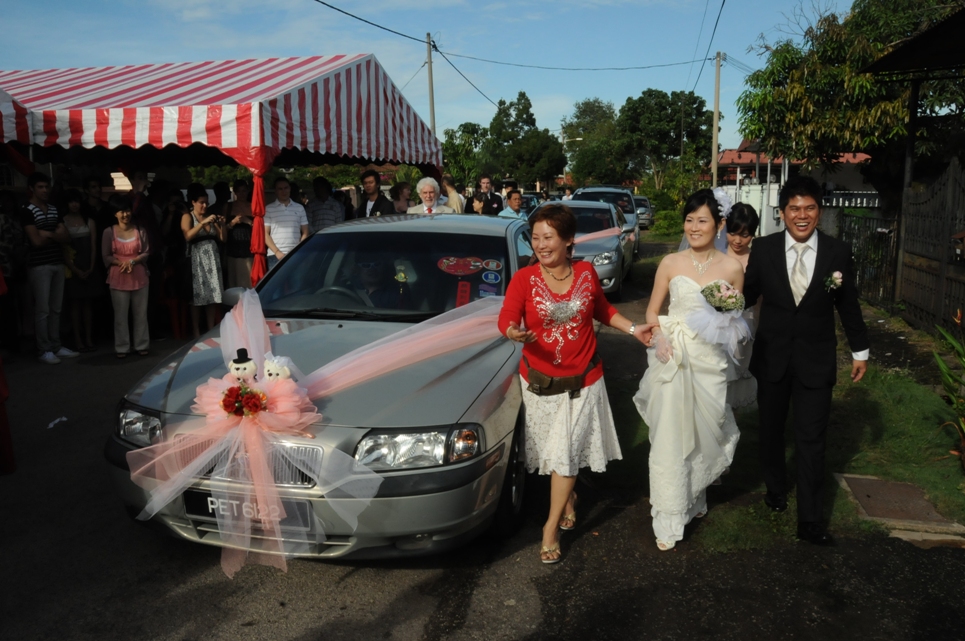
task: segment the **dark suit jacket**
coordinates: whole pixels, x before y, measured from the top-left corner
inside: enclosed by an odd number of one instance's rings
[[[818,231],[818,249],[813,276],[800,305],[795,305],[786,264],[785,230],[754,240],[745,276],[745,295],[747,307],[753,306],[761,295],[763,299],[750,367],[751,372],[760,379],[776,382],[782,379],[791,364],[795,375],[808,388],[832,386],[836,383],[836,340],[834,310],[838,310],[851,351],[858,352],[869,348],[867,329],[862,318],[855,282],[851,246]],[[843,286],[828,291],[825,281],[836,270],[843,274]]]
[[[387,216],[396,215],[396,213],[393,202],[380,193],[374,203],[372,209],[371,216]],[[354,213],[354,218],[365,218],[367,209],[368,199],[366,198],[361,203]]]
[[[491,191],[481,213],[485,215],[497,216],[504,208],[502,198],[497,194]],[[467,199],[466,205],[468,213],[473,213],[472,204],[472,199]]]

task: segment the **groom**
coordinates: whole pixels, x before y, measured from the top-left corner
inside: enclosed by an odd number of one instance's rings
[[[760,458],[767,490],[765,504],[778,513],[787,509],[788,483],[785,456],[785,428],[789,406],[793,405],[793,429],[797,475],[798,539],[821,545],[834,544],[825,527],[822,488],[824,477],[825,440],[837,370],[834,308],[838,311],[853,356],[851,380],[858,383],[866,372],[870,345],[859,305],[850,246],[816,230],[821,213],[822,190],[814,179],[800,176],[789,179],[780,192],[779,206],[786,230],[755,240],[745,275],[745,298],[749,308],[762,296],[763,300],[750,368],[757,380],[760,424]]]

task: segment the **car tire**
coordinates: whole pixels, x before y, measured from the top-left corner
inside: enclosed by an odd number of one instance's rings
[[[524,438],[523,433],[525,421],[521,408],[508,453],[507,468],[498,505],[491,528],[492,535],[499,540],[505,540],[511,538],[521,527],[525,518],[523,507],[526,474]]]

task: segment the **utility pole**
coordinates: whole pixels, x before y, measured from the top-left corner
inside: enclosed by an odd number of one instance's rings
[[[432,60],[432,46],[431,33],[427,33],[426,37],[427,51],[428,84],[429,92],[430,126],[433,136],[436,136],[436,130],[434,106],[434,92],[433,83]]]
[[[720,79],[721,57],[721,52],[717,51],[715,59],[715,67],[716,65],[715,80],[714,109],[713,116],[712,145],[712,187],[717,187],[718,155],[718,138],[719,116]]]

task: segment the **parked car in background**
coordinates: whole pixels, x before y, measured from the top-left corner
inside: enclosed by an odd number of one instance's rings
[[[614,300],[618,300],[621,294],[624,280],[628,277],[633,260],[634,247],[636,240],[632,238],[634,231],[633,223],[627,220],[620,209],[609,203],[592,201],[578,201],[574,199],[565,203],[577,218],[577,238],[587,234],[617,227],[621,229],[620,235],[575,244],[574,258],[590,262],[594,267],[600,280],[604,292]],[[533,212],[532,216],[550,203],[544,203]]]
[[[525,470],[521,439],[522,411],[518,368],[522,346],[500,336],[363,382],[315,401],[321,415],[302,435],[286,437],[285,446],[319,458],[327,451],[339,450],[384,477],[377,494],[352,528],[313,481],[283,457],[273,461],[275,479],[286,510],[315,516],[311,523],[324,523],[324,542],[309,544],[299,556],[322,558],[390,557],[433,553],[463,544],[490,526],[506,536],[521,524]],[[452,309],[485,297],[503,295],[512,274],[533,255],[526,220],[477,216],[439,215],[371,218],[351,221],[319,231],[290,252],[256,287],[269,329],[273,354],[289,356],[304,373],[312,372],[349,352]],[[199,384],[226,374],[217,328],[168,357],[121,399],[105,452],[113,482],[129,512],[136,515],[146,506],[148,492],[132,482],[125,454],[164,439],[178,439],[199,416],[192,407]],[[224,548],[211,498],[215,492],[244,497],[244,484],[217,477],[207,470],[151,520],[179,538]],[[225,303],[233,304],[244,290],[227,289]],[[252,534],[252,546],[262,539],[258,532]]]
[[[540,195],[531,193],[522,193],[522,200],[521,211],[528,215],[532,213],[539,204]]]
[[[647,197],[643,196],[633,196],[633,200],[638,222],[641,229],[650,229],[653,224],[653,215],[651,203]]]
[[[634,229],[633,235],[634,247],[632,255],[636,255],[639,247],[639,232],[643,226],[638,217],[633,194],[629,189],[618,186],[606,186],[601,185],[579,188],[573,196],[573,201],[594,201],[612,204],[620,210],[629,222],[633,223]]]

